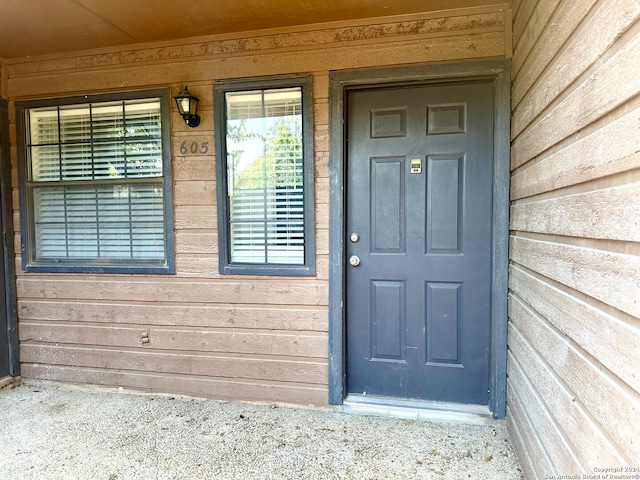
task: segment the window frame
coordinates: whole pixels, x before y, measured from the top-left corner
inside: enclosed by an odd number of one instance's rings
[[[21,101],[15,102],[17,129],[19,190],[22,268],[24,272],[59,273],[171,274],[175,274],[175,250],[171,160],[172,156],[170,133],[171,111],[170,94],[168,89],[149,89],[101,94],[92,94]],[[29,194],[29,181],[30,162],[27,150],[29,130],[27,118],[30,109],[45,107],[62,107],[71,105],[132,100],[141,100],[155,98],[160,99],[161,136],[163,175],[156,179],[163,184],[163,206],[165,250],[165,257],[163,261],[151,261],[139,258],[126,261],[103,259],[72,259],[67,262],[35,260],[34,255],[35,250],[34,225],[35,217],[34,213],[33,196]],[[50,184],[59,182],[46,182]]]
[[[293,276],[315,276],[315,211],[314,164],[312,76],[304,76],[266,77],[249,79],[218,81],[214,85],[214,113],[215,129],[217,202],[219,250],[219,273],[224,274]],[[227,121],[226,108],[226,93],[296,87],[301,88],[302,112],[303,184],[304,244],[304,263],[300,265],[279,264],[235,263],[230,262],[230,210],[227,181],[226,128]]]

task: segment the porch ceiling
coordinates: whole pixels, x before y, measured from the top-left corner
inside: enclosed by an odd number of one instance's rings
[[[13,59],[30,56],[125,45],[134,43],[293,26],[363,18],[396,15],[499,3],[505,2],[486,0],[233,0],[182,0],[178,2],[163,0],[1,0],[0,5],[0,58]]]

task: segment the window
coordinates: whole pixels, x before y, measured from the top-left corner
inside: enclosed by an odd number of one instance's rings
[[[27,271],[76,272],[116,272],[171,273],[173,269],[173,244],[168,114],[169,110],[169,96],[166,90],[110,95],[95,95],[52,100],[17,102],[20,144],[21,220],[23,268]]]
[[[234,273],[284,275],[313,275],[315,271],[314,256],[313,157],[311,101],[311,78],[306,77],[218,83],[215,88],[217,162],[217,174],[219,221],[220,273]]]

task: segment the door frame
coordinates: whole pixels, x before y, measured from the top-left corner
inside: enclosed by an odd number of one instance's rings
[[[19,345],[17,315],[16,272],[15,263],[13,217],[11,171],[9,134],[8,101],[0,97],[0,212],[2,235],[0,242],[2,249],[2,259],[0,265],[5,264],[0,274],[0,284],[4,284],[4,307],[1,315],[6,316],[7,329],[0,337],[0,341],[4,341],[5,336],[8,346],[9,377],[20,377]]]
[[[346,97],[349,91],[377,87],[415,85],[425,85],[459,80],[482,79],[492,81],[494,86],[494,160],[492,197],[492,236],[491,267],[492,271],[491,312],[491,343],[489,409],[494,418],[503,418],[506,414],[507,313],[509,206],[510,152],[510,79],[511,61],[507,59],[417,65],[331,72],[329,78],[330,100],[330,135],[329,178],[330,182],[329,227],[329,403],[336,405],[342,404],[346,394],[346,319],[345,231],[346,205],[345,199],[346,181],[344,168],[346,164]]]

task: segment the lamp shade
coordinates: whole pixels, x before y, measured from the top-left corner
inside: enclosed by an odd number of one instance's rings
[[[174,97],[180,114],[184,116],[185,115],[195,115],[197,110],[198,99],[190,94],[186,85],[183,90],[176,96]]]
[[[174,97],[179,112],[189,127],[197,127],[200,122],[200,117],[196,114],[197,109],[198,99],[190,94],[186,85],[183,90],[178,95]]]

